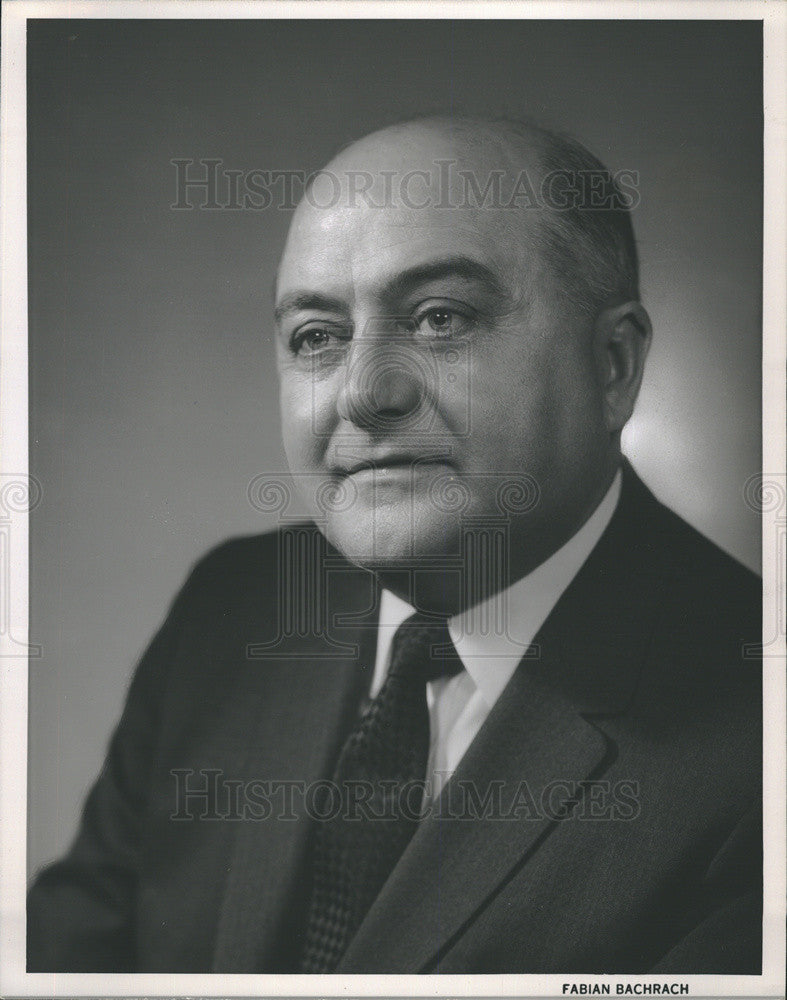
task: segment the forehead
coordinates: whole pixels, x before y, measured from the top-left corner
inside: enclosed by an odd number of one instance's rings
[[[528,295],[542,269],[533,217],[522,211],[459,208],[452,210],[354,207],[340,206],[327,210],[311,209],[295,218],[278,272],[277,299],[297,289],[319,291],[348,302],[370,298],[395,285],[397,276],[440,260],[460,258],[476,262],[491,273],[513,295]]]

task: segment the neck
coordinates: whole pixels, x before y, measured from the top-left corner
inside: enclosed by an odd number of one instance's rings
[[[421,611],[450,617],[478,604],[528,575],[566,544],[585,524],[601,503],[613,482],[618,466],[610,467],[569,518],[562,512],[554,512],[548,519],[542,512],[537,521],[526,515],[480,526],[468,525],[463,528],[459,554],[441,559],[440,555],[433,556],[421,566],[379,568],[376,574],[382,586]]]

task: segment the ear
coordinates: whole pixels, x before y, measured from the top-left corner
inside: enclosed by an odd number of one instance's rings
[[[598,315],[594,327],[594,349],[602,386],[606,421],[610,433],[620,432],[631,416],[643,376],[644,366],[651,340],[652,328],[648,314],[639,302],[633,301],[605,309]]]

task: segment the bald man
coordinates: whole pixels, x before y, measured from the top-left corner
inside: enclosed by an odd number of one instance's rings
[[[277,277],[275,319],[283,438],[294,481],[313,519],[263,536],[230,541],[198,563],[138,668],[103,771],[87,800],[81,829],[68,857],[41,873],[29,896],[29,970],[86,971],[361,973],[757,973],[761,964],[761,726],[759,581],[653,498],[621,454],[621,433],[635,406],[652,334],[640,299],[637,257],[625,189],[578,143],[526,124],[437,117],[391,127],[354,143],[312,179],[294,216]]]

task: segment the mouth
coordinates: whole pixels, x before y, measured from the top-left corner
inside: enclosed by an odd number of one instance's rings
[[[336,466],[331,470],[336,476],[344,478],[361,474],[385,475],[400,475],[412,472],[414,475],[423,468],[433,470],[437,467],[453,467],[447,455],[416,455],[400,453],[392,453],[361,460],[355,460],[345,465]]]

